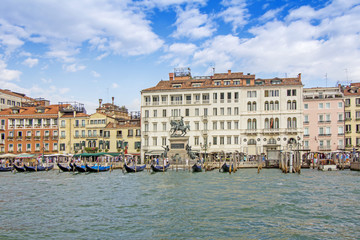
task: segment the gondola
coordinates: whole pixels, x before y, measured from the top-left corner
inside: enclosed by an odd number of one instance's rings
[[[43,171],[47,171],[53,169],[54,165],[48,166],[46,167],[38,165],[34,167],[32,167],[24,165],[25,170],[29,172]]]
[[[61,171],[62,170],[64,172],[68,172],[73,171],[73,166],[69,165],[70,166],[64,166],[59,163],[57,163],[57,165]]]
[[[128,166],[125,162],[124,166],[125,170],[129,173],[140,172],[144,170],[146,166],[146,164],[145,164],[141,166]]]
[[[88,172],[102,172],[109,171],[111,167],[112,166],[88,166],[86,163],[85,167]]]
[[[15,164],[13,165],[15,169],[19,172],[24,172],[27,170],[23,167],[18,166]]]
[[[192,166],[192,171],[195,172],[202,172],[202,168],[201,165],[200,165],[196,163]]]
[[[212,171],[216,169],[215,167],[209,165],[205,167],[204,166],[205,171]]]
[[[225,163],[224,163],[219,170],[219,172],[229,173],[230,171],[230,165]],[[231,170],[233,170],[233,165],[231,165]]]
[[[164,166],[156,165],[151,165],[151,168],[153,172],[163,172],[167,171],[168,167],[169,169],[170,163],[167,164],[167,165],[163,167]]]
[[[74,163],[74,166],[77,171],[81,173],[83,172],[87,172],[87,170],[85,166],[83,165],[79,166]]]
[[[0,172],[6,172],[11,171],[14,169],[11,167],[4,167],[0,166]]]

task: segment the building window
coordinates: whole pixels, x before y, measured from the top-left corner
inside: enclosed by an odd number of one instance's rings
[[[213,137],[213,145],[217,145],[217,137]]]
[[[308,104],[304,104],[304,109],[308,109]]]
[[[338,108],[342,108],[343,106],[342,102],[338,102]]]

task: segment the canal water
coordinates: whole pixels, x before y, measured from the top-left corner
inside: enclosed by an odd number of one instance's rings
[[[215,171],[203,173],[190,173],[186,171],[173,171],[153,174],[146,172],[124,175],[120,169],[109,173],[82,174],[62,173],[56,171],[32,173],[0,173],[0,239],[360,239],[360,172],[344,171],[324,172],[303,169],[301,174],[283,174],[277,169],[263,169],[259,175],[256,169],[243,169],[231,175]]]

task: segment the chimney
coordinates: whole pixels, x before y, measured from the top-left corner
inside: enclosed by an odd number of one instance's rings
[[[231,75],[231,70],[228,70],[228,75]]]
[[[112,97],[112,105],[114,105],[114,97]]]
[[[99,99],[99,108],[101,108],[102,104],[102,99]]]
[[[301,73],[299,73],[298,76],[299,80],[301,80]]]
[[[169,73],[169,79],[170,81],[174,80],[174,73]]]

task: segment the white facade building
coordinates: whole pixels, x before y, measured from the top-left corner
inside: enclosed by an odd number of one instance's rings
[[[229,69],[228,73],[217,74],[207,77],[191,77],[190,72],[183,72],[169,73],[169,81],[161,81],[154,87],[142,90],[141,95],[142,137],[142,159],[146,153],[160,154],[163,150],[163,146],[169,145],[170,131],[170,120],[178,120],[182,116],[185,123],[190,125],[189,138],[189,144],[195,151],[211,153],[239,151],[251,155],[266,153],[267,149],[276,150],[284,150],[290,147],[289,143],[303,143],[303,104],[302,100],[303,88],[301,81],[301,74],[294,78],[255,79],[255,75],[245,74],[241,72],[232,73]],[[208,145],[207,149],[201,148],[206,144]]]

